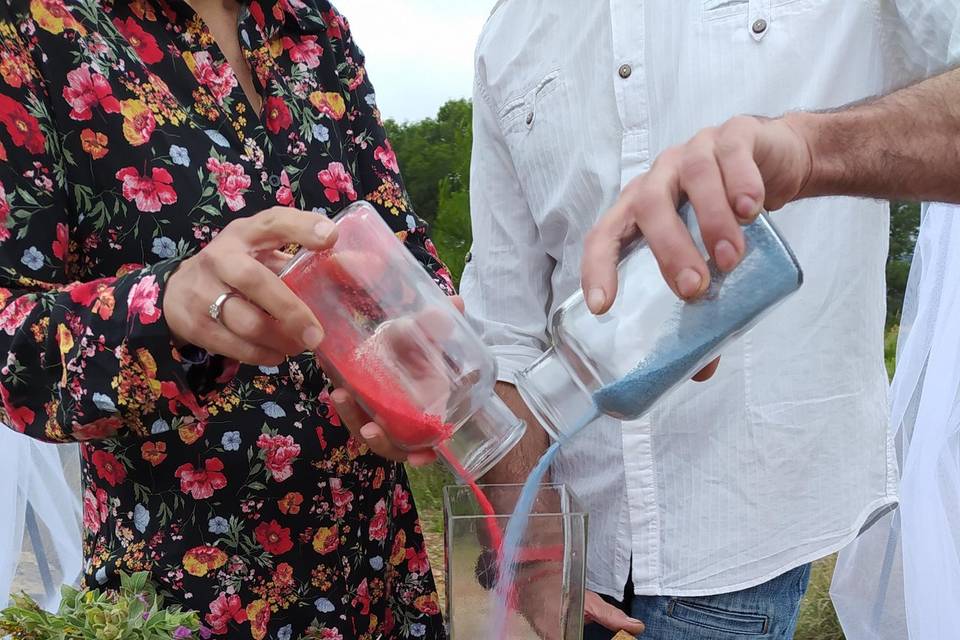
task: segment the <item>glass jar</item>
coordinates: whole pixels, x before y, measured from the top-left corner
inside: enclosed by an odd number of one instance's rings
[[[501,459],[522,436],[525,426],[494,393],[496,363],[488,348],[372,206],[362,201],[345,208],[334,220],[338,235],[333,247],[322,252],[301,251],[281,273],[281,279],[311,308],[324,330],[324,338],[316,352],[318,362],[331,381],[351,392],[361,407],[381,426],[396,445],[407,450],[437,449],[457,469],[478,478]]]
[[[561,440],[602,413],[624,420],[640,418],[659,400],[711,362],[727,344],[753,327],[761,317],[801,287],[803,276],[798,262],[765,213],[744,228],[746,251],[741,263],[730,273],[721,273],[709,259],[698,230],[693,210],[687,205],[679,212],[710,268],[711,283],[706,293],[694,301],[680,300],[668,286],[648,245],[641,241],[626,256],[618,267],[619,289],[615,303],[607,313],[597,316],[590,312],[580,291],[559,306],[551,321],[552,348],[517,376],[517,388],[528,406],[554,440]]]
[[[579,501],[566,485],[542,484],[536,487],[528,526],[520,542],[521,548],[513,587],[516,597],[505,621],[504,637],[513,640],[580,640],[583,634],[588,516]],[[471,489],[460,486],[443,488],[447,619],[452,640],[471,640],[494,637],[491,625],[496,609],[497,557],[490,547],[488,532],[490,519],[504,531],[524,489],[522,485],[481,485],[481,489],[495,507],[492,515],[479,508]]]

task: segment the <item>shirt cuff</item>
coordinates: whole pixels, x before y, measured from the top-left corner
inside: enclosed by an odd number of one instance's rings
[[[491,346],[490,348],[497,362],[497,381],[515,384],[517,374],[530,365],[543,354],[544,350],[533,347],[518,345],[503,345],[499,346]]]

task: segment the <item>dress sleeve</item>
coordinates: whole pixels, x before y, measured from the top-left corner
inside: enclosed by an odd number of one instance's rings
[[[178,265],[176,259],[88,282],[75,277],[79,242],[70,235],[78,214],[68,196],[62,136],[53,124],[48,92],[27,48],[8,30],[0,32],[0,45],[6,54],[17,56],[21,74],[0,78],[0,351],[7,354],[0,370],[0,419],[15,430],[41,440],[59,442],[107,438],[129,431],[145,436],[155,423],[174,424],[201,411],[188,389],[184,371],[162,314],[164,284]]]
[[[358,115],[352,129],[360,135],[357,171],[365,199],[378,209],[391,228],[403,238],[408,249],[425,268],[437,284],[449,295],[455,294],[455,290],[450,273],[439,257],[429,234],[429,226],[414,211],[401,176],[396,155],[388,139],[376,101],[374,89],[366,72],[363,53],[355,43],[345,19],[332,9],[325,19],[338,22],[342,40],[343,72],[348,75],[343,80],[350,89],[350,100]]]

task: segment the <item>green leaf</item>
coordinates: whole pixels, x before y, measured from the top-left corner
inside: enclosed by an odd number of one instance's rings
[[[38,206],[38,202],[29,191],[21,187],[17,187],[16,191],[19,197],[26,202],[34,206]]]
[[[147,582],[148,573],[144,572],[139,572],[129,575],[124,572],[121,572],[121,589],[130,594],[137,594],[143,591]]]

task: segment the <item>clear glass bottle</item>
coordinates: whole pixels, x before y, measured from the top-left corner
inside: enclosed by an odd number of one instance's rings
[[[333,382],[349,390],[365,410],[384,428],[395,444],[410,450],[434,447],[450,463],[477,478],[500,460],[522,436],[525,426],[494,393],[496,363],[488,348],[370,204],[360,201],[343,210],[334,220],[339,234],[333,248],[321,252],[301,251],[281,274],[281,278],[313,310],[326,334],[315,355],[320,365]]]
[[[797,259],[764,213],[744,229],[747,250],[741,263],[730,273],[720,273],[708,258],[712,282],[706,294],[689,303],[678,298],[664,281],[654,256],[647,243],[639,242],[619,264],[619,290],[613,307],[600,317],[588,310],[581,292],[574,294],[558,308],[551,321],[552,346],[542,357],[518,375],[517,388],[527,404],[550,435],[557,441],[577,430],[601,412],[620,419],[639,419],[654,403],[685,382],[718,355],[727,344],[753,327],[763,315],[800,288],[803,278]],[[707,258],[692,209],[687,205],[679,211],[703,255]]]

